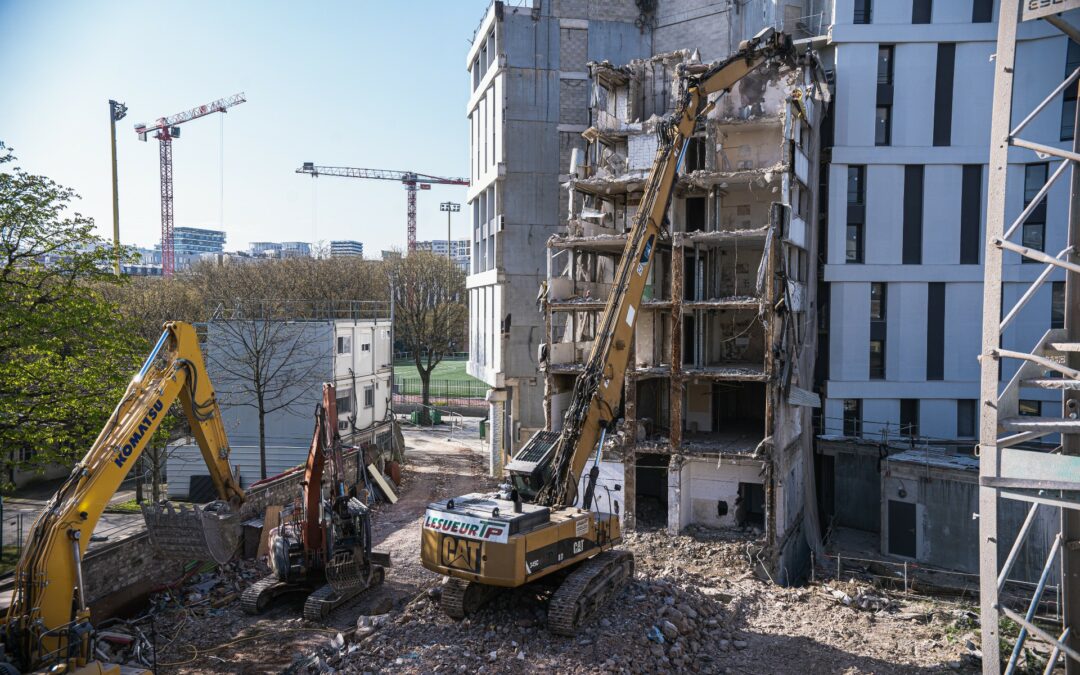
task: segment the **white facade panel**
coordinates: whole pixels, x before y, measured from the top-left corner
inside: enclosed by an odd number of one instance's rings
[[[836,77],[835,118],[835,145],[840,146],[874,146],[874,121],[876,92],[877,44],[848,44],[836,46],[836,70],[843,75]]]
[[[960,259],[960,240],[962,168],[957,165],[931,165],[924,168],[923,237],[922,258],[923,264],[957,264]]]
[[[886,348],[886,379],[892,381],[919,382],[925,380],[927,339],[927,286],[923,283],[895,283],[887,285],[888,305],[887,323],[888,341]]]
[[[937,56],[937,45],[928,43],[899,44],[894,47],[894,92],[892,110],[892,125],[891,146],[933,146],[934,103]],[[875,10],[880,5],[889,3],[875,3]],[[877,52],[874,56],[875,67],[877,62]],[[876,91],[871,95],[876,98]]]
[[[865,264],[899,264],[902,260],[903,236],[903,203],[904,167],[896,165],[868,165],[866,171],[866,221],[864,229]]]

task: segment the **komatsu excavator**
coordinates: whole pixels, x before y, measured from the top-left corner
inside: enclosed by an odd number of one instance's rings
[[[683,156],[698,119],[712,108],[708,95],[728,91],[736,82],[769,60],[794,56],[790,37],[768,29],[740,45],[738,53],[696,76],[680,73],[682,94],[675,110],[657,124],[658,148],[594,341],[584,372],[577,379],[560,432],[538,431],[506,467],[512,482],[496,495],[470,494],[429,504],[422,530],[421,554],[424,567],[448,577],[442,588],[441,607],[451,617],[462,618],[485,602],[500,587],[516,587],[544,578],[557,584],[548,605],[548,628],[556,634],[572,635],[634,575],[633,554],[613,548],[622,540],[617,514],[592,511],[592,495],[599,472],[594,463],[580,502],[577,497],[583,470],[594,452],[600,453],[605,435],[617,416],[636,318],[659,239],[666,236],[662,228]]]
[[[89,674],[148,672],[138,669],[95,661],[95,640],[82,572],[82,561],[97,521],[175,401],[180,401],[221,500],[202,507],[175,509],[170,505],[144,506],[144,514],[153,544],[165,555],[190,560],[227,560],[236,549],[239,538],[239,508],[246,496],[233,475],[229,459],[229,447],[214,391],[205,368],[194,327],[186,323],[170,322],[86,456],[76,464],[70,476],[52,497],[34,523],[15,571],[13,595],[5,618],[0,623],[2,646],[0,673],[38,672]]]
[[[334,384],[324,383],[322,403],[316,406],[314,432],[306,463],[301,500],[283,516],[281,525],[271,531],[269,539],[271,574],[246,589],[241,598],[242,609],[249,614],[259,614],[269,607],[275,596],[299,590],[309,592],[303,611],[304,619],[320,621],[334,609],[362,592],[383,583],[385,566],[390,566],[389,555],[372,551],[369,511],[364,501],[346,493],[342,443],[337,431],[336,394]],[[324,475],[327,462],[330,469],[329,498],[323,498]]]

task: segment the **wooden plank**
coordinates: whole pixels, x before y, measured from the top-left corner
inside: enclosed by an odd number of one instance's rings
[[[280,518],[282,507],[277,505],[271,505],[266,508],[263,520],[263,527],[257,551],[256,558],[262,558],[268,554],[269,540],[270,531],[275,528],[280,524]]]
[[[367,467],[369,474],[389,500],[391,504],[396,504],[398,498],[380,472],[376,470],[373,464],[368,464]]]

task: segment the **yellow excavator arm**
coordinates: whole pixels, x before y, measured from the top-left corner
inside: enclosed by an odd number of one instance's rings
[[[25,670],[55,663],[82,666],[89,658],[90,629],[86,594],[80,564],[99,518],[175,401],[180,400],[222,502],[214,513],[238,509],[245,497],[231,470],[228,442],[212,385],[207,374],[194,328],[185,322],[170,322],[86,456],[80,461],[34,522],[16,570],[14,593],[3,625],[4,648]],[[188,517],[205,518],[200,510],[184,512]],[[190,545],[182,552],[191,553]]]
[[[636,317],[684,152],[699,116],[708,112],[707,95],[728,90],[746,75],[768,61],[794,54],[790,36],[767,29],[750,40],[742,43],[738,52],[700,75],[687,79],[685,93],[674,111],[657,125],[658,147],[654,163],[645,185],[643,197],[625,246],[584,372],[577,379],[552,460],[550,477],[537,495],[537,502],[549,506],[568,506],[575,503],[580,479],[586,463],[597,447],[604,429],[613,422],[619,406]]]

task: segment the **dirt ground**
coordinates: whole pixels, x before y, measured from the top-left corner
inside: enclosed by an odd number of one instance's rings
[[[754,577],[746,551],[751,535],[697,529],[675,537],[659,532],[628,533],[625,546],[636,554],[637,578],[575,639],[552,636],[544,627],[544,591],[530,588],[505,593],[474,617],[457,623],[444,616],[436,607],[440,580],[419,565],[420,523],[427,503],[450,495],[493,488],[476,435],[448,442],[446,432],[406,431],[408,462],[398,504],[379,508],[374,519],[376,549],[390,552],[394,563],[383,586],[336,610],[324,626],[300,619],[303,596],[282,598],[274,608],[258,618],[244,615],[237,600],[216,609],[205,603],[181,609],[178,604],[192,604],[186,591],[156,614],[160,673],[276,673],[457,672],[478,673],[573,672],[862,673],[914,673],[977,672],[970,644],[978,639],[971,607],[942,601],[892,597],[856,584],[813,584],[800,588],[779,588]],[[238,590],[259,576],[250,562],[228,570]]]
[[[159,614],[157,630],[165,646],[159,645],[159,673],[281,673],[303,655],[317,649],[338,633],[351,634],[355,630],[357,616],[398,610],[418,593],[439,582],[439,577],[422,568],[419,561],[420,526],[427,503],[449,496],[491,488],[495,482],[486,477],[486,465],[475,423],[456,431],[451,441],[446,430],[424,431],[404,429],[407,462],[397,504],[378,506],[373,519],[373,549],[391,554],[392,567],[388,570],[384,584],[335,610],[325,625],[317,626],[301,619],[304,595],[281,596],[270,610],[257,618],[244,614],[237,599],[221,608],[203,607],[185,611],[172,604]],[[262,576],[266,567],[247,564],[232,571],[240,588]],[[214,648],[236,640],[242,641],[224,648]]]

